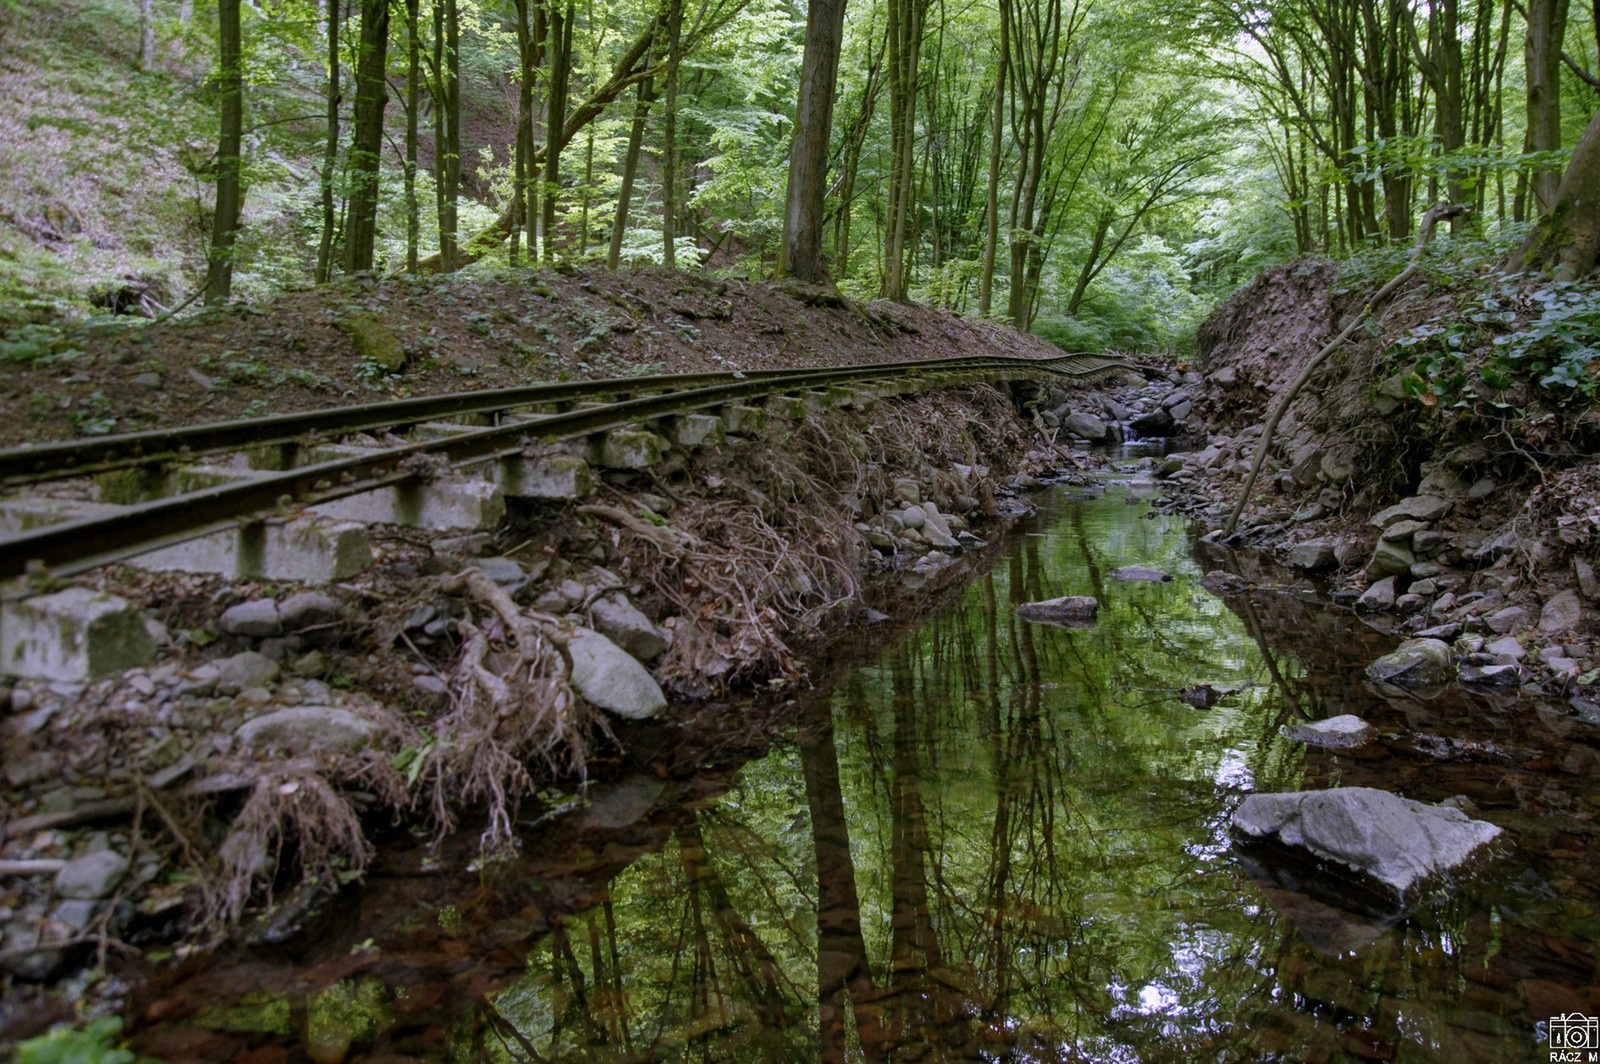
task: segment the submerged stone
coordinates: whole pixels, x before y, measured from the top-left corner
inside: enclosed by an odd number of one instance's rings
[[[1288,731],[1289,738],[1312,745],[1333,749],[1347,749],[1365,744],[1375,737],[1375,732],[1367,722],[1353,714],[1344,714],[1327,719],[1301,724]]]
[[[1165,572],[1144,567],[1131,565],[1114,569],[1111,574],[1116,580],[1134,582],[1166,582],[1172,580],[1172,576]]]
[[[1094,623],[1099,605],[1096,598],[1089,596],[1067,596],[1054,599],[1021,604],[1017,608],[1017,616],[1030,621],[1055,624],[1068,627],[1088,627]]]
[[[1372,788],[1353,787],[1294,793],[1249,794],[1233,815],[1232,832],[1239,843],[1275,846],[1291,856],[1318,861],[1357,896],[1387,908],[1403,908],[1425,890],[1440,884],[1503,833],[1497,826],[1470,818],[1458,808],[1425,804]]]

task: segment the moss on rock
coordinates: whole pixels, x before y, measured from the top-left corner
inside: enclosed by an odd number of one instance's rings
[[[342,321],[339,326],[350,338],[358,356],[375,364],[391,374],[404,369],[407,357],[404,347],[399,338],[378,315],[370,313],[351,315]]]

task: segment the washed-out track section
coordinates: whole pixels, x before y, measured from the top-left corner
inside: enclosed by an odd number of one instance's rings
[[[1127,367],[1112,356],[1077,354],[1044,360],[993,356],[880,363],[846,368],[697,373],[544,384],[414,398],[0,450],[0,581],[8,582],[0,615],[0,673],[73,680],[120,671],[125,655],[108,648],[140,641],[127,603],[79,587],[51,594],[33,593],[38,581],[122,560],[139,568],[323,584],[354,576],[371,564],[368,524],[395,524],[437,529],[482,529],[498,524],[508,498],[575,500],[589,491],[595,469],[644,469],[684,462],[694,450],[732,436],[759,434],[768,418],[802,419],[812,410],[868,407],[879,398],[972,383],[1042,377],[1085,384]]]

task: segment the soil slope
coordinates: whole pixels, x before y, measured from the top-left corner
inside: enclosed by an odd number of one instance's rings
[[[628,273],[574,270],[476,272],[439,278],[356,278],[284,297],[263,306],[236,307],[159,324],[116,326],[63,334],[17,350],[0,387],[1,445],[436,393],[562,380],[677,371],[843,365],[984,353],[1046,358],[1061,353],[1051,344],[1006,327],[907,304],[856,304],[820,288],[723,280],[660,268]],[[360,354],[359,339],[373,334],[374,329],[403,351],[403,366],[391,371]]]

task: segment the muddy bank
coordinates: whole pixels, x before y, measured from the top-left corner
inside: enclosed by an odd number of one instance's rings
[[[636,742],[649,746],[655,723],[685,720],[695,704],[804,685],[808,660],[843,632],[904,606],[881,587],[935,589],[958,578],[962,557],[983,550],[986,531],[1029,509],[1022,495],[1045,478],[1073,475],[1099,460],[1041,432],[1030,420],[1036,389],[975,386],[914,398],[890,398],[769,422],[759,437],[721,436],[692,455],[645,472],[611,471],[581,500],[525,504],[492,532],[445,536],[392,527],[376,530],[378,564],[363,576],[317,591],[109,568],[87,582],[141,605],[162,651],[154,664],[96,684],[19,683],[8,692],[2,733],[9,815],[0,860],[6,1036],[31,1034],[77,992],[110,1005],[127,985],[95,973],[120,970],[136,956],[180,964],[231,936],[259,945],[291,943],[344,888],[355,885],[396,834],[446,844],[439,858],[458,868],[505,850],[522,825],[563,803],[588,771],[603,776]]]
[[[1597,412],[1583,390],[1555,388],[1513,367],[1502,374],[1501,352],[1529,341],[1548,318],[1544,290],[1534,281],[1507,282],[1487,273],[1417,284],[1403,290],[1355,340],[1338,350],[1287,411],[1236,534],[1224,537],[1221,526],[1243,486],[1274,397],[1361,306],[1362,288],[1329,263],[1309,262],[1270,270],[1227,302],[1202,329],[1193,418],[1209,434],[1159,464],[1167,508],[1195,515],[1212,530],[1209,538],[1267,549],[1384,631],[1441,640],[1451,648],[1455,675],[1482,688],[1541,692],[1566,698],[1584,719],[1600,720],[1600,706],[1589,696],[1600,662],[1595,565],[1600,559],[1600,462],[1595,461]],[[1491,319],[1459,309],[1469,299],[1498,307]],[[1447,334],[1452,357],[1443,369],[1433,345]],[[1560,359],[1556,349],[1530,348],[1529,358]]]

